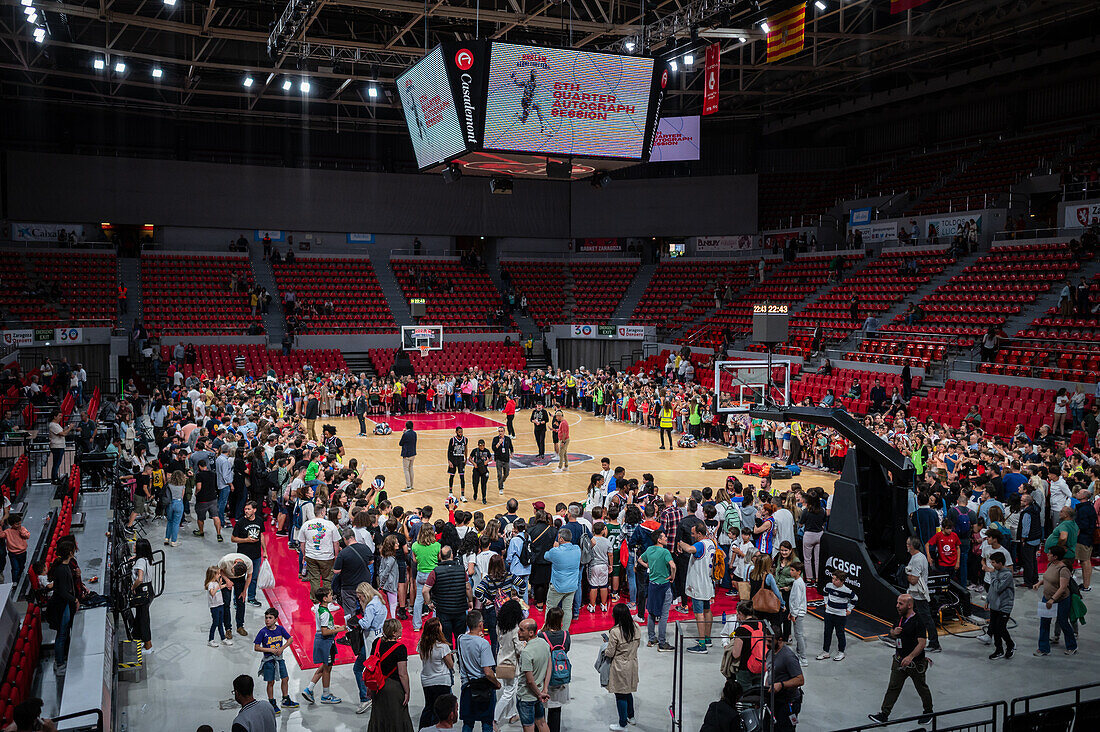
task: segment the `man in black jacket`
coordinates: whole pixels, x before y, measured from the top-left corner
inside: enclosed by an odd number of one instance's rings
[[[505,426],[499,426],[496,435],[493,439],[491,445],[496,468],[499,495],[504,495],[504,485],[510,473],[510,460],[515,451],[511,437],[505,434]]]
[[[319,416],[319,401],[317,393],[312,393],[308,399],[305,406],[305,410],[306,432],[309,439],[315,442],[318,441],[315,424]]]
[[[356,397],[353,406],[353,410],[358,420],[359,424],[360,430],[357,436],[362,437],[366,436],[365,414],[368,412],[368,400],[361,388],[356,390]]]
[[[451,548],[444,545],[440,551],[440,561],[436,568],[430,573],[424,585],[423,594],[426,606],[435,612],[441,623],[445,640],[453,647],[457,647],[457,637],[463,634],[465,627],[465,618],[472,596],[472,589],[468,581],[465,568],[455,560]]]
[[[545,456],[545,444],[547,424],[550,420],[549,414],[540,401],[536,406],[531,415],[530,420],[534,426],[534,436],[540,458]]]

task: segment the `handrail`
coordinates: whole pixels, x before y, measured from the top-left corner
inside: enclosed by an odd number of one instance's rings
[[[93,714],[97,717],[94,729],[98,732],[104,732],[104,716],[101,708],[94,708],[55,717],[51,720],[56,723],[63,721],[85,717]]]
[[[932,713],[930,723],[919,722],[925,715],[919,715],[878,723],[863,724],[843,729],[835,732],[862,732],[873,729],[883,729],[900,725],[905,730],[917,725],[932,732],[939,730],[957,730],[961,729],[974,730],[985,728],[992,732],[998,732],[1009,717],[1007,704],[1004,700],[962,707]],[[970,722],[955,720],[949,723],[943,722],[946,717],[982,711],[983,709],[989,712],[986,718]]]
[[[1074,693],[1074,704],[1078,706],[1081,702],[1081,692],[1090,689],[1097,689],[1100,695],[1100,682],[1096,682],[1067,689],[1060,689],[1043,692],[1013,699],[1010,704],[1010,708],[1012,716],[1022,713],[1017,708],[1021,703],[1023,707],[1022,714],[1026,714],[1031,712],[1031,702],[1037,700],[1070,693]]]
[[[1069,202],[1087,200],[1094,198],[1100,197],[1100,181],[1082,181],[1082,182],[1063,184],[1062,188],[1063,192],[1063,202]]]

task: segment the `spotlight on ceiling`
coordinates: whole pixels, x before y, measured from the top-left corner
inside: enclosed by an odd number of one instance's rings
[[[693,65],[695,60],[693,54],[689,53],[683,57],[685,67],[689,67]]]
[[[672,59],[669,63],[669,67],[672,72],[676,72],[678,69],[678,65],[676,61]]]
[[[254,79],[250,75],[246,75],[242,81],[242,85],[246,88],[251,88],[254,83]]]
[[[163,70],[158,67],[154,67],[151,71],[152,78],[159,79],[163,77]]]
[[[815,4],[816,8],[820,11],[826,11],[827,7],[826,3],[822,0],[816,0]]]
[[[38,18],[37,12],[32,8],[30,13],[27,16],[27,22],[31,24],[35,24],[37,22]]]
[[[45,34],[46,32],[44,28],[39,27],[34,30],[33,37],[37,43],[44,43]]]
[[[633,53],[636,47],[636,42],[632,39],[627,39],[624,43],[625,50],[629,53]]]
[[[173,7],[176,5],[177,0],[163,0],[163,4],[166,6]]]
[[[610,184],[612,179],[608,173],[603,171],[596,171],[591,178],[590,183],[594,188],[599,189],[605,188]]]
[[[367,90],[367,94],[369,98],[373,99],[378,97],[379,92],[377,86],[371,83]]]
[[[292,87],[292,82],[288,79],[283,81],[282,88],[285,91],[290,91]]]
[[[21,5],[25,7],[31,6],[32,4],[32,0],[21,0]]]
[[[302,93],[307,94],[310,92],[311,86],[310,81],[303,79],[300,83],[299,89]]]
[[[100,58],[96,58],[93,62],[93,67],[97,70],[105,70],[105,63],[104,59]]]
[[[125,73],[127,67],[126,66],[125,62],[121,61],[117,61],[114,67],[114,71],[120,74]]]
[[[770,33],[770,26],[766,20],[760,22],[760,26],[761,30],[766,34]]]
[[[25,15],[30,15],[36,12],[35,8],[28,3],[24,3],[24,10]]]

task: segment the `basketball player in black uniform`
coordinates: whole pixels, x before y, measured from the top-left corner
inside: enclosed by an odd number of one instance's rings
[[[466,503],[465,490],[465,472],[468,441],[463,435],[462,427],[456,427],[454,436],[449,439],[447,451],[449,483],[449,490],[453,491],[454,476],[458,475],[460,483],[460,500]]]
[[[536,77],[536,73],[533,68],[530,73],[530,78],[522,81],[516,79],[516,71],[511,72],[511,77],[515,85],[523,88],[523,96],[521,101],[522,111],[517,116],[521,124],[525,124],[531,110],[535,111],[540,123],[541,132],[545,132],[545,127],[541,112],[540,106],[533,101],[533,96],[537,86]]]
[[[545,457],[545,444],[547,425],[550,419],[549,414],[540,402],[536,406],[531,415],[530,420],[534,426],[534,436],[538,450],[538,457]]]

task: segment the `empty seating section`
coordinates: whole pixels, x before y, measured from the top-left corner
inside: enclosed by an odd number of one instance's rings
[[[761,229],[777,229],[792,225],[792,219],[796,219],[802,215],[809,212],[805,204],[825,179],[834,174],[832,171],[805,171],[797,173],[761,173],[758,178],[759,221]]]
[[[989,254],[980,258],[931,294],[924,297],[920,304],[923,315],[918,323],[907,326],[901,314],[893,322],[882,326],[880,332],[904,332],[937,335],[963,336],[959,345],[972,346],[989,327],[1000,328],[1010,316],[1018,314],[1038,297],[1079,267],[1066,244],[995,245]]]
[[[574,280],[574,291],[575,311],[571,322],[590,322],[602,325],[611,317],[626,291],[633,281],[638,269],[638,261],[627,261],[603,260],[586,262],[571,262],[569,266]]]
[[[71,325],[87,327],[113,327],[116,321],[117,303],[117,259],[114,254],[92,253],[73,253],[58,251],[24,252],[5,251],[6,263],[0,285],[0,311],[29,326],[48,326]]]
[[[522,348],[517,344],[506,345],[502,342],[464,341],[452,341],[444,344],[443,349],[430,351],[426,357],[422,357],[418,351],[409,352],[412,367],[417,374],[454,374],[463,372],[470,367],[487,371],[503,368],[508,369],[525,369],[526,361]],[[397,349],[370,349],[368,353],[376,372],[381,375],[386,375],[391,371],[396,355]]]
[[[756,272],[757,262],[750,260],[694,260],[677,259],[660,262],[632,315],[632,323],[677,329],[695,320],[714,306],[714,291],[717,286],[724,292],[728,284],[736,295],[749,287]]]
[[[282,350],[270,350],[261,345],[196,345],[197,357],[195,366],[184,364],[182,371],[185,378],[205,372],[210,377],[231,375],[235,373],[235,357],[242,352],[246,359],[246,375],[256,378],[262,378],[269,369],[273,369],[278,377],[301,372],[307,363],[317,373],[345,369],[347,365],[341,352],[337,349],[301,349],[291,351],[289,356],[284,356]],[[161,345],[161,351],[166,360],[171,358],[171,346]]]
[[[1000,436],[1011,436],[1017,424],[1023,425],[1029,435],[1034,435],[1042,424],[1052,425],[1055,389],[1044,389],[1013,385],[994,384],[948,379],[943,388],[932,388],[925,397],[914,397],[910,405],[911,416],[923,421],[929,417],[955,425],[961,423],[971,405],[977,405],[982,414],[982,427],[987,431]],[[1086,407],[1091,409],[1092,395],[1087,395]]]
[[[901,390],[901,378],[899,374],[849,369],[835,369],[830,375],[809,374],[791,384],[791,403],[796,404],[808,397],[814,405],[819,404],[827,391],[832,390],[836,404],[842,404],[849,411],[856,414],[866,414],[871,406],[869,395],[876,379],[880,382],[885,389],[888,398],[895,387]],[[844,396],[850,391],[852,383],[858,378],[862,395],[857,399]],[[914,391],[919,388],[922,381],[921,376],[913,376],[911,386]]]
[[[832,288],[816,302],[807,305],[791,319],[791,326],[801,329],[825,328],[830,338],[845,337],[852,331],[858,329],[868,315],[879,315],[914,293],[936,275],[955,262],[945,249],[931,250],[883,251],[880,257]],[[857,317],[852,320],[850,307],[853,295],[858,299]]]
[[[899,161],[893,169],[881,178],[877,187],[880,195],[891,195],[908,191],[912,199],[918,197],[922,191],[934,185],[942,178],[956,169],[962,160],[967,159],[975,153],[978,148],[972,146],[918,155]]]
[[[35,696],[32,689],[34,674],[40,659],[42,640],[42,610],[37,604],[30,604],[20,626],[0,687],[0,724],[6,726],[12,722],[15,708],[24,701]]]
[[[228,282],[242,277],[248,288],[255,286],[249,260],[246,256],[188,254],[143,254],[141,260],[143,314],[144,324],[152,335],[243,335],[254,322],[262,327],[261,314],[252,315],[247,292],[232,292]]]
[[[1083,317],[1074,310],[1074,315],[1063,316],[1056,305],[1024,327],[1009,341],[1003,344],[994,355],[993,362],[980,364],[979,372],[1085,382],[1096,382],[1100,377],[1100,318],[1090,313]],[[1096,275],[1089,283],[1090,303],[1100,302],[1100,275]]]
[[[638,264],[637,260],[603,260],[588,262],[567,262],[550,260],[513,260],[500,262],[502,272],[507,272],[518,297],[526,294],[530,314],[540,327],[553,323],[580,322],[603,324],[610,318],[637,273]],[[570,293],[574,304],[570,307]]]
[[[333,302],[334,314],[311,315],[298,329],[299,333],[322,334],[345,333],[391,333],[397,330],[372,264],[368,258],[315,258],[299,257],[292,263],[281,262],[272,266],[281,296],[293,291],[298,305]]]
[[[913,214],[924,214],[945,211],[959,211],[974,210],[994,206],[997,198],[1004,194],[1023,176],[1031,172],[1043,161],[1050,161],[1058,155],[1065,143],[1061,136],[1044,135],[1002,142],[985,151],[967,165],[966,169],[952,179],[912,210]]]
[[[406,300],[416,297],[426,298],[426,315],[420,322],[427,324],[440,324],[446,326],[479,326],[479,330],[487,327],[489,318],[501,305],[501,296],[487,273],[466,268],[457,260],[422,257],[414,259],[391,259],[390,264]],[[492,326],[496,330],[503,330],[502,326]],[[469,330],[459,327],[458,331]],[[511,321],[509,327],[515,327]]]
[[[564,261],[546,260],[512,260],[500,262],[501,271],[508,274],[508,278],[516,293],[518,307],[520,297],[526,295],[528,302],[528,313],[540,328],[549,324],[568,322],[569,314],[565,311],[566,289],[569,278],[569,266]]]
[[[827,282],[829,266],[836,254],[802,257],[781,267],[770,275],[766,274],[764,282],[754,285],[731,303],[726,305],[705,321],[706,334],[692,345],[715,347],[722,342],[721,330],[730,325],[735,331],[750,331],[752,324],[752,305],[766,301],[777,304],[796,305],[817,292],[819,288]],[[846,253],[844,257],[848,270],[862,260],[862,253]],[[805,333],[806,338],[810,338],[810,333]]]

